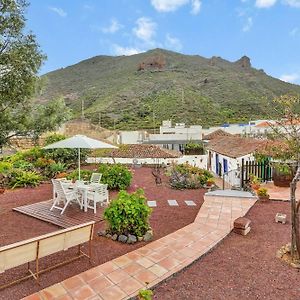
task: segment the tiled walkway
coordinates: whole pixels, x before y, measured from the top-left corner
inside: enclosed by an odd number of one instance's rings
[[[69,300],[73,299],[80,300],[84,299],[91,300],[101,299],[110,300],[127,299],[137,294],[139,290],[145,286],[147,281],[149,288],[153,286],[187,266],[207,252],[212,248],[231,231],[233,222],[236,218],[245,215],[255,202],[255,198],[206,195],[205,200],[193,224],[191,224],[169,235],[150,243],[143,247],[70,278],[23,299],[30,300],[44,299]]]
[[[273,184],[273,182],[269,182],[265,184],[262,184],[262,187],[264,187],[268,189],[268,192],[270,196],[270,199],[275,200],[289,201],[290,199],[290,188],[288,187],[278,187]],[[300,199],[300,182],[297,183],[296,195],[296,199]]]

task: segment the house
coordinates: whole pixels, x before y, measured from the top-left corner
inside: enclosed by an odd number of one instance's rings
[[[267,141],[250,138],[246,138],[234,136],[225,136],[221,137],[218,137],[210,141],[207,146],[207,154],[208,156],[207,169],[219,176],[223,176],[223,174],[227,174],[231,171],[236,174],[230,179],[232,184],[238,185],[239,176],[239,172],[234,172],[239,170],[243,159],[246,161],[254,161],[254,154],[257,150],[264,149],[266,146]]]
[[[157,134],[150,134],[145,137],[142,142],[144,144],[151,144],[158,145],[163,148],[173,150],[179,151],[183,153],[185,145],[191,142],[196,143],[202,143],[202,126],[198,125],[186,126],[185,123],[177,123],[173,127],[171,120],[166,120],[168,121],[163,121],[160,127],[160,132]]]
[[[203,139],[203,141],[207,142],[213,139],[220,137],[228,136],[232,136],[233,135],[221,129],[218,129],[208,134],[204,135],[202,139]]]

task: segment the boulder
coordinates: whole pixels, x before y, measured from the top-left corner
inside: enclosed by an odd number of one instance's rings
[[[126,243],[128,238],[126,235],[119,235],[118,240],[119,242]]]
[[[128,244],[132,244],[137,242],[137,237],[134,235],[129,234],[128,237],[127,242]]]
[[[118,235],[117,234],[113,234],[115,235],[112,235],[111,239],[115,241],[118,239]]]
[[[148,230],[143,237],[143,240],[146,242],[148,242],[152,240],[153,238],[153,234],[152,230]]]
[[[106,231],[104,230],[99,230],[97,234],[99,235],[97,236],[106,236]]]
[[[143,241],[143,236],[138,236],[137,238],[139,242]]]

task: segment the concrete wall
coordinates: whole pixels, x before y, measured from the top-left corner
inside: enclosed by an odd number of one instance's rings
[[[156,159],[150,158],[139,158],[135,159],[136,163],[141,164],[157,164],[157,163],[161,164],[163,163],[167,165],[173,163],[171,162],[180,163],[184,163],[188,162],[191,165],[206,169],[207,169],[207,156],[205,155],[197,155],[199,156],[191,155],[186,155],[179,158],[169,158],[165,159],[161,158],[160,159],[154,158]],[[113,159],[109,157],[98,157],[96,158],[90,157],[87,159],[87,163],[115,163],[113,162],[124,164],[132,165],[134,159],[132,158],[117,158]]]

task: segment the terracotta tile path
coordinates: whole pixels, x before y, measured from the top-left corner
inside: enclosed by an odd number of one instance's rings
[[[278,187],[273,184],[273,182],[269,182],[260,186],[267,188],[270,196],[270,199],[275,200],[289,201],[290,199],[290,188],[288,187]],[[296,199],[300,199],[300,182],[297,183],[296,195]]]
[[[219,197],[221,196],[206,195],[205,200],[193,224],[191,224],[145,246],[113,260],[107,262],[38,292],[22,299],[31,300],[46,300],[50,299],[57,300],[94,300],[98,299],[105,300],[110,300],[127,299],[136,295],[141,288],[145,287],[145,282],[149,283],[149,287],[153,286],[189,265],[211,249],[231,231],[233,222],[237,218],[246,214],[249,209],[253,206],[256,200],[255,198]]]

